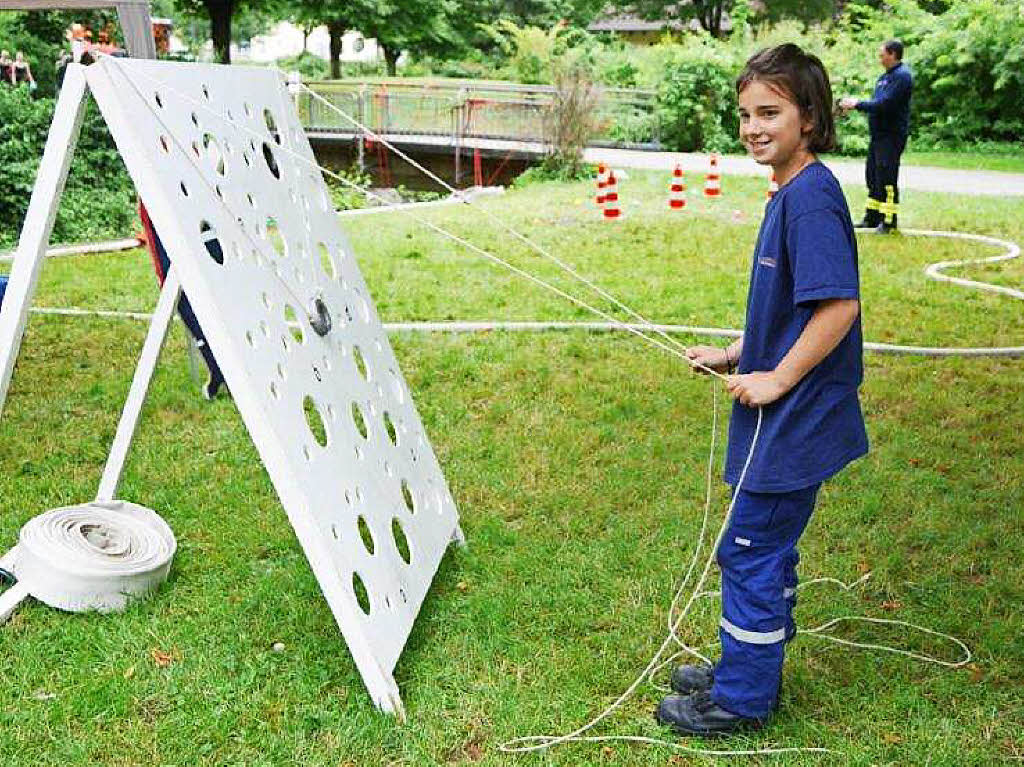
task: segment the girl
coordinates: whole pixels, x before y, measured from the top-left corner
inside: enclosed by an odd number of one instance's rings
[[[831,86],[821,61],[791,43],[758,52],[747,63],[736,84],[740,117],[740,138],[758,163],[771,166],[781,188],[766,208],[753,258],[743,337],[723,349],[699,345],[686,350],[689,358],[728,375],[727,389],[734,399],[724,477],[735,491],[751,448],[760,409],[763,413],[760,431],[716,557],[722,572],[721,658],[715,666],[683,666],[675,670],[671,683],[676,693],[662,700],[655,715],[682,734],[724,734],[763,723],[777,706],[785,644],[797,633],[791,610],[795,606],[797,543],[809,520],[820,484],[867,451],[867,439],[857,391],[863,376],[857,253],[851,216],[838,182],[816,156],[835,147]]]

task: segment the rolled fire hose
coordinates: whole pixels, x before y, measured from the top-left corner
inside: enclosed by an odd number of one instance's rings
[[[52,509],[32,519],[21,529],[18,545],[0,559],[0,568],[16,580],[15,584],[0,595],[0,624],[6,621],[18,606],[30,596],[54,608],[72,612],[98,611],[107,612],[122,610],[131,600],[151,593],[166,579],[176,547],[176,540],[169,526],[153,511],[140,505],[124,501],[94,502]]]

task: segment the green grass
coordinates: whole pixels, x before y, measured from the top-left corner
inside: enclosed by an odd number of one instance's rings
[[[1024,148],[1013,148],[1008,144],[1005,151],[980,152],[976,151],[918,151],[910,150],[902,156],[903,165],[931,166],[958,169],[980,170],[1019,173],[1024,173]]]
[[[669,356],[626,336],[590,333],[440,335],[396,334],[393,343],[460,508],[470,546],[446,555],[396,672],[410,718],[404,726],[375,712],[231,400],[202,401],[190,379],[179,325],[167,345],[127,467],[120,495],[158,510],[174,527],[180,546],[170,580],[157,596],[115,616],[68,615],[31,603],[0,631],[0,765],[215,765],[704,764],[655,747],[567,745],[540,756],[507,757],[495,747],[518,735],[565,732],[601,711],[637,674],[661,641],[674,580],[694,549],[710,425],[710,385]],[[796,640],[787,662],[783,708],[769,730],[729,741],[730,746],[825,746],[844,755],[751,759],[754,764],[877,764],[990,765],[1024,754],[1022,504],[1021,360],[937,360],[868,356],[863,398],[873,451],[826,486],[802,548],[802,575],[856,579],[866,567],[874,573],[867,586],[848,594],[820,585],[803,592],[797,618],[807,627],[839,615],[860,614],[910,621],[964,638],[978,657],[969,670],[952,671],[894,656],[839,649],[809,637]],[[678,216],[663,209],[668,178],[633,172],[620,188],[627,219],[611,225],[596,219],[589,184],[543,184],[484,203],[656,321],[739,326],[763,189],[760,180],[726,178],[725,199],[713,206],[696,199]],[[20,525],[43,510],[93,495],[146,326],[136,322],[35,316],[30,324],[0,430],[0,541],[14,543]],[[344,220],[383,319],[590,319],[395,214]],[[928,282],[920,272],[932,260],[989,255],[984,246],[894,237],[861,241],[866,336],[905,343],[1024,344],[1024,316],[1014,300]],[[43,272],[37,304],[147,310],[156,299],[148,258],[137,252],[50,260]],[[904,201],[903,225],[975,231],[1024,241],[1018,201],[910,193]],[[463,208],[436,208],[422,214],[533,270],[554,278],[555,271]],[[659,694],[646,688],[598,732],[666,736],[650,719]],[[904,632],[849,625],[839,635],[956,657],[953,647]],[[703,602],[682,633],[697,645],[714,641],[717,603]],[[1024,263],[961,271],[1018,286],[1024,284]],[[153,662],[153,650],[172,654],[166,667]],[[726,501],[717,488],[716,518]]]

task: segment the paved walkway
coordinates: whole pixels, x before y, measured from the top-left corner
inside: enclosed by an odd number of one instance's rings
[[[975,195],[1024,196],[1024,174],[990,171],[964,170],[919,166],[902,166],[900,170],[900,188],[905,189]],[[707,154],[638,151],[602,148],[588,148],[585,153],[586,161],[601,162],[615,167],[649,169],[672,169],[678,162],[686,172],[703,174],[708,168]],[[849,185],[864,184],[864,160],[830,159],[825,163],[842,183]],[[726,156],[721,159],[720,166],[723,175],[753,175],[768,176],[769,171],[748,158]]]

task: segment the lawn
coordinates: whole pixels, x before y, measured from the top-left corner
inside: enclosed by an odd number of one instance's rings
[[[31,603],[0,630],[0,765],[214,765],[705,764],[658,746],[571,744],[537,756],[507,757],[496,747],[519,735],[566,732],[600,712],[634,679],[664,637],[665,613],[700,526],[712,383],[689,373],[679,360],[625,335],[583,332],[446,334],[396,333],[392,340],[460,509],[469,545],[446,556],[396,672],[410,719],[404,725],[375,712],[230,398],[204,403],[190,379],[183,333],[176,325],[167,344],[121,486],[121,496],[156,509],[174,528],[180,546],[170,580],[156,596],[116,616],[68,615]],[[953,671],[898,656],[844,649],[806,635],[790,646],[781,710],[768,730],[728,741],[728,747],[824,746],[842,754],[752,758],[753,764],[883,764],[986,765],[1024,756],[1023,533],[1024,482],[1021,359],[915,359],[869,355],[862,394],[873,451],[826,486],[802,548],[802,577],[872,578],[849,594],[824,584],[803,590],[797,619],[807,627],[844,614],[899,619],[961,637],[977,656],[969,668]],[[631,172],[620,188],[626,220],[606,224],[593,211],[591,184],[539,184],[481,203],[657,322],[739,327],[764,188],[761,180],[725,178],[723,200],[667,211],[667,175]],[[0,429],[0,541],[12,545],[23,522],[45,509],[92,498],[146,328],[138,321],[36,316],[31,321]],[[428,232],[400,213],[343,220],[384,321],[590,319],[588,315]],[[933,261],[995,254],[983,245],[896,236],[861,240],[865,337],[899,343],[1012,346],[1024,343],[1024,314],[1015,300],[927,281],[921,269]],[[137,252],[50,260],[43,271],[37,305],[150,310],[156,299],[148,258]],[[1024,242],[1021,201],[907,192],[900,221],[906,226],[974,231]],[[464,207],[428,208],[422,215],[577,293],[555,269]],[[669,738],[650,718],[658,692],[646,687],[596,732]],[[836,628],[836,635],[958,658],[948,643],[898,630],[854,624]],[[680,633],[697,646],[715,642],[717,601],[704,599]],[[1018,287],[1024,284],[1024,262],[959,272]],[[720,518],[727,496],[719,483],[713,508]],[[850,189],[851,208],[860,210],[863,191]]]

